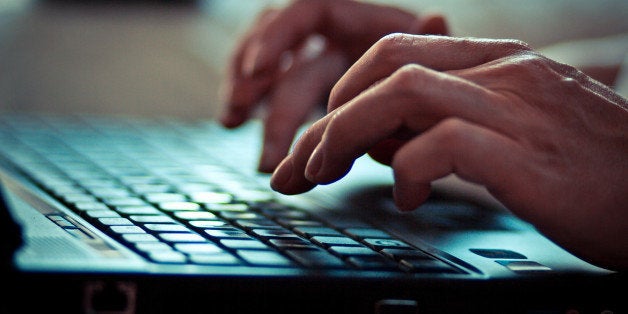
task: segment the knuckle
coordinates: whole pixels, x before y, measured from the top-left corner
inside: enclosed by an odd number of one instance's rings
[[[334,139],[338,137],[342,132],[344,125],[342,121],[343,114],[345,107],[343,107],[338,109],[334,112],[326,126],[325,131],[325,137]]]
[[[416,95],[424,85],[422,83],[425,79],[425,73],[426,69],[420,65],[414,64],[406,64],[397,70],[391,77],[392,83],[398,93],[406,94],[410,96]]]
[[[435,128],[436,135],[438,142],[444,144],[441,146],[448,147],[456,147],[461,145],[466,142],[468,136],[470,132],[468,124],[460,118],[453,117],[447,118],[439,123]]]
[[[381,63],[383,62],[388,63],[395,63],[398,59],[401,54],[399,53],[400,49],[404,49],[407,45],[412,43],[413,40],[411,35],[407,34],[399,33],[393,33],[387,35],[383,37],[379,40],[373,45],[373,50],[374,62]]]
[[[532,51],[532,47],[527,43],[521,40],[513,39],[503,39],[498,41],[501,46],[507,51],[511,52],[512,53],[519,53]]]
[[[557,74],[554,70],[551,61],[547,58],[535,52],[530,51],[528,52],[524,52],[509,56],[503,60],[502,64],[506,73],[522,78],[531,83],[541,83],[549,79],[554,79]]]

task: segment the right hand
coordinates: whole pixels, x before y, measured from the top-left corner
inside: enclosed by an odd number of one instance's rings
[[[281,9],[270,9],[262,13],[239,44],[229,65],[227,79],[223,88],[226,106],[220,121],[225,127],[234,128],[246,122],[258,105],[265,103],[264,131],[263,148],[258,167],[258,171],[271,173],[288,153],[297,130],[320,105],[325,103],[332,87],[354,61],[383,36],[396,32],[446,35],[448,31],[444,18],[439,15],[418,16],[397,8],[348,0],[298,0]]]

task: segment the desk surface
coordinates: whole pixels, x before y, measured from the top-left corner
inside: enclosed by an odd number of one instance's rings
[[[266,5],[281,4],[287,1],[237,0],[196,1],[188,5],[167,5],[121,2],[117,5],[87,4],[76,1],[32,1],[6,0],[0,2],[0,109],[39,109],[81,112],[173,115],[184,117],[213,117],[220,110],[219,89],[226,62],[240,34]],[[548,2],[544,0],[510,1],[472,0],[468,1],[440,0],[406,1],[378,1],[394,3],[419,12],[442,12],[448,17],[453,34],[463,36],[520,38],[538,47],[564,39],[597,36],[628,31],[628,21],[622,13],[628,9],[628,2],[621,0],[582,1],[564,0]]]

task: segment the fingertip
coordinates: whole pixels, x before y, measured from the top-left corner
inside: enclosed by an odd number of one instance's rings
[[[423,33],[427,34],[438,35],[449,35],[449,30],[446,19],[443,15],[439,14],[428,15],[423,25]]]
[[[225,111],[219,118],[218,120],[220,124],[227,128],[235,128],[242,124],[244,119],[240,116],[229,111]]]
[[[430,187],[423,185],[410,185],[400,184],[396,183],[393,188],[393,195],[395,204],[400,212],[409,212],[414,210],[427,200],[429,196],[430,192]]]
[[[281,193],[284,193],[286,184],[289,182],[292,176],[293,168],[292,159],[289,157],[287,157],[279,164],[271,176],[270,185],[272,189]]]

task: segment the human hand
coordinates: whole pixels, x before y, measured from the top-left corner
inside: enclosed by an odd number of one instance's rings
[[[515,214],[534,225],[551,239],[586,260],[612,268],[628,268],[628,239],[625,235],[628,225],[628,101],[605,86],[572,67],[551,60],[531,50],[525,44],[510,40],[473,39],[395,34],[380,40],[355,63],[332,89],[327,115],[312,125],[297,142],[292,153],[282,161],[271,179],[272,188],[284,194],[303,193],[318,184],[328,184],[344,177],[357,157],[367,153],[379,161],[391,165],[395,181],[393,194],[397,205],[403,211],[415,209],[429,196],[431,181],[453,173],[466,180],[482,185]]]
[[[228,77],[223,88],[226,106],[220,121],[225,127],[234,128],[246,121],[260,103],[265,103],[264,132],[263,148],[258,168],[261,172],[272,172],[288,152],[298,129],[321,104],[326,102],[330,89],[351,64],[358,58],[374,43],[386,34],[397,32],[446,34],[448,30],[441,15],[428,15],[420,17],[397,8],[347,0],[321,0],[317,1],[296,1],[282,9],[271,9],[263,13],[252,26],[235,51],[228,70]]]

